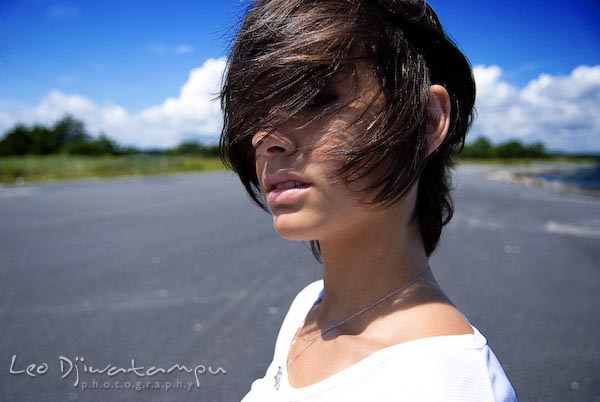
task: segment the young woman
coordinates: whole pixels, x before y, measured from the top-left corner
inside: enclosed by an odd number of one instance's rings
[[[514,390],[486,341],[441,291],[427,262],[453,212],[448,179],[452,153],[461,147],[472,117],[476,89],[469,63],[445,33],[433,9],[420,0],[258,0],[249,11],[234,44],[221,96],[225,119],[221,143],[223,157],[237,173],[252,198],[272,214],[276,231],[284,238],[311,242],[313,253],[324,264],[324,280],[309,285],[296,296],[279,333],[272,362],[264,378],[255,381],[244,402],[295,401],[516,401]]]

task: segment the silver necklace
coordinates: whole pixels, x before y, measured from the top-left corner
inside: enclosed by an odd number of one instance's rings
[[[373,308],[379,304],[395,295],[421,279],[431,270],[429,266],[424,271],[412,278],[401,286],[364,308],[344,319],[329,327],[325,330],[320,332],[315,336],[311,338],[301,351],[294,356],[288,364],[288,367],[292,365],[312,344],[334,329]],[[281,375],[282,377],[282,368],[280,365],[278,371],[275,377],[275,388],[279,390]],[[290,347],[290,351],[296,341],[296,335]]]

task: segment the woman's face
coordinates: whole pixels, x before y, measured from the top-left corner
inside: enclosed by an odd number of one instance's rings
[[[260,131],[251,139],[256,151],[256,171],[264,198],[273,216],[275,228],[282,237],[292,240],[325,240],[329,238],[338,238],[362,227],[372,221],[377,211],[363,202],[365,195],[357,191],[362,186],[359,181],[350,187],[340,180],[332,178],[332,174],[339,169],[344,161],[331,155],[332,148],[351,139],[365,129],[374,111],[381,106],[380,86],[373,73],[360,65],[354,74],[347,74],[333,79],[320,94],[310,101],[307,107],[291,120],[267,135],[268,131]],[[315,118],[327,108],[334,108],[334,112]]]

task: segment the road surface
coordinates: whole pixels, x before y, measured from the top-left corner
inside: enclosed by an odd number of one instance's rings
[[[321,277],[321,270],[304,244],[284,241],[274,233],[270,217],[251,204],[235,177],[225,171],[212,173],[29,185],[0,188],[0,401],[173,401],[220,402],[239,401],[256,377],[262,376],[271,357],[277,329],[294,295],[306,284]],[[487,180],[487,169],[463,165],[457,174],[456,213],[431,261],[432,269],[452,299],[487,337],[514,384],[521,401],[600,401],[600,261],[600,200],[585,194]]]

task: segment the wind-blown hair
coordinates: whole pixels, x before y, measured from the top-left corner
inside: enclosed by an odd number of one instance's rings
[[[255,152],[251,142],[252,136],[260,130],[277,127],[299,113],[323,89],[336,73],[354,69],[358,63],[367,62],[380,84],[384,105],[368,115],[372,119],[362,132],[336,149],[336,154],[344,163],[335,176],[349,183],[368,177],[369,186],[361,190],[371,195],[371,202],[382,207],[398,202],[418,180],[417,201],[413,217],[419,226],[426,253],[430,255],[436,248],[443,226],[449,222],[453,213],[450,170],[453,164],[452,155],[463,148],[465,136],[472,121],[475,96],[475,84],[469,62],[443,29],[433,9],[421,0],[260,0],[255,2],[247,14],[232,49],[221,94],[224,122],[221,138],[221,157],[239,176],[251,198],[265,210],[255,168]],[[444,86],[451,97],[450,129],[443,142],[434,153],[427,156],[428,140],[426,128],[429,87],[435,83]],[[311,241],[313,252],[319,259],[319,244]]]

